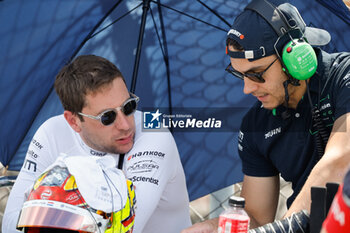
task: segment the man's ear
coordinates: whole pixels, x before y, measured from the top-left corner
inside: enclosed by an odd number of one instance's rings
[[[78,116],[69,111],[65,110],[64,112],[64,116],[66,120],[73,130],[77,132],[78,134],[81,130],[81,122]]]

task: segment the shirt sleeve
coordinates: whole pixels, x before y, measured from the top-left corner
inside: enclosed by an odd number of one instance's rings
[[[47,160],[50,153],[48,146],[48,137],[46,133],[43,124],[35,134],[29,145],[25,159],[23,165],[14,185],[10,193],[2,222],[2,232],[11,233],[19,232],[16,228],[17,221],[23,204],[26,199],[25,193],[30,190],[36,178],[52,163],[51,160]]]
[[[259,136],[261,133],[258,129],[254,128],[254,124],[251,123],[255,121],[249,118],[249,116],[245,116],[243,120],[241,125],[241,129],[238,135],[238,149],[239,155],[242,161],[242,169],[244,174],[248,176],[265,177],[274,176],[278,174],[277,170],[270,160],[268,159],[268,155],[262,155],[259,149],[259,144],[263,143],[263,139],[259,142]]]

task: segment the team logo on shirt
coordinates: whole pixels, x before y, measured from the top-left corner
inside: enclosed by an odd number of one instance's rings
[[[90,150],[90,154],[96,156],[104,156],[108,153],[104,152],[101,152],[91,149]]]
[[[320,110],[321,111],[327,108],[330,108],[331,106],[331,104],[330,103],[326,103],[326,104],[321,105]]]
[[[159,180],[152,177],[137,176],[133,176],[131,179],[132,182],[146,182],[151,183],[157,185],[158,185],[159,181]]]
[[[281,127],[277,127],[279,128],[276,128],[272,130],[271,130],[265,134],[265,139],[272,137],[275,135],[280,134],[281,132]]]
[[[29,171],[33,170],[35,173],[37,168],[37,163],[33,161],[26,159],[23,165],[23,168],[28,170]]]
[[[143,173],[150,172],[154,170],[159,168],[159,166],[155,161],[151,160],[142,160],[134,163],[130,166],[128,166],[127,171],[131,173]]]
[[[34,139],[32,139],[31,143],[39,149],[41,150],[43,147],[41,144],[41,143]]]
[[[28,150],[27,154],[28,154],[33,158],[35,159],[38,158],[38,154],[37,154],[32,150]]]
[[[164,158],[165,156],[165,154],[159,151],[144,151],[142,152],[138,152],[128,156],[127,160],[129,161],[130,160],[134,158],[140,157],[142,156],[146,156],[160,158]]]

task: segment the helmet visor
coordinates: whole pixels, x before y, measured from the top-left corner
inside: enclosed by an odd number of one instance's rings
[[[48,200],[31,200],[25,202],[22,209],[17,225],[17,229],[21,229],[24,227],[40,227],[53,228],[66,229],[75,231],[94,232],[104,232],[108,220],[97,214],[90,212],[86,209],[68,204],[60,202]]]

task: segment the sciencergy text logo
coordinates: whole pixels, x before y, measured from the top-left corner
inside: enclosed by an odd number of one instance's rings
[[[214,118],[208,118],[204,120],[197,119],[190,114],[175,114],[169,115],[163,114],[158,110],[151,112],[143,112],[143,129],[166,129],[170,128],[177,129],[210,129],[221,128],[222,123],[221,120],[217,120]]]
[[[232,34],[236,36],[242,40],[243,38],[244,40],[244,35],[239,32],[238,31],[234,29],[230,29],[227,34],[228,35]]]

